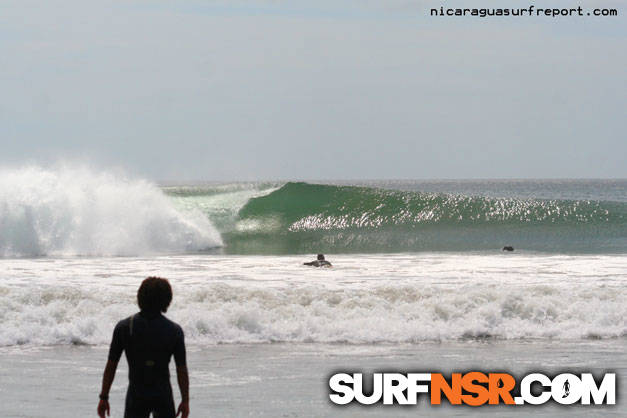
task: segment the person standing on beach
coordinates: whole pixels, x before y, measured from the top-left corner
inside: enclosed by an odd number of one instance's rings
[[[103,418],[110,413],[108,398],[109,391],[114,379],[118,363],[124,350],[129,366],[129,384],[126,397],[124,418],[148,418],[151,412],[155,418],[173,418],[180,415],[184,418],[189,417],[189,382],[183,331],[180,326],[163,316],[172,300],[172,288],[166,279],[151,276],[143,281],[138,291],[137,296],[140,312],[119,322],[115,328],[103,377],[99,403],[97,410],[99,417]],[[182,399],[175,415],[175,410],[168,365],[173,355],[175,360],[177,377]]]

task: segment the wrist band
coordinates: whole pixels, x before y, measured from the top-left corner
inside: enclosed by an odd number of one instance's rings
[[[101,400],[108,401],[109,397],[108,395],[99,394],[99,399]]]

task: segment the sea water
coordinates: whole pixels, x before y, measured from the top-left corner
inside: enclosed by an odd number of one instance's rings
[[[135,312],[136,290],[143,277],[156,274],[170,279],[175,297],[167,315],[183,326],[188,346],[194,416],[348,416],[413,415],[415,409],[335,407],[328,402],[327,378],[337,370],[508,370],[512,372],[578,370],[618,372],[620,406],[626,369],[627,327],[627,181],[616,180],[518,181],[288,182],[164,185],[86,169],[34,167],[0,171],[0,416],[89,416],[94,414],[106,350],[115,322]],[[419,414],[464,415],[469,413],[507,415],[508,409],[435,408],[421,405]],[[127,368],[122,361],[112,392],[113,416],[121,416]],[[322,251],[335,266],[330,269],[307,268],[301,264]],[[542,408],[533,411],[552,416],[591,413],[585,408]],[[596,413],[621,415],[620,407],[593,409]],[[514,253],[501,252],[503,245],[515,246]]]

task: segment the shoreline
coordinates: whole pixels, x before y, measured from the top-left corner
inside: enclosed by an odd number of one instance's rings
[[[404,344],[375,344],[363,345],[299,343],[188,345],[188,362],[190,373],[192,416],[261,416],[276,417],[337,416],[346,417],[379,416],[384,411],[387,416],[413,416],[417,413],[428,416],[449,416],[457,414],[479,416],[528,416],[531,411],[538,416],[583,416],[600,413],[619,416],[627,388],[621,383],[627,375],[627,338],[609,340],[521,342],[506,341]],[[599,373],[611,371],[617,373],[617,405],[565,408],[551,404],[541,407],[525,407],[514,409],[501,406],[474,409],[444,405],[438,408],[421,402],[417,407],[366,407],[354,405],[343,407],[334,406],[328,400],[327,378],[333,373],[340,371],[425,371],[502,370],[517,374],[539,371],[555,373],[565,370]],[[0,408],[2,416],[23,417],[65,417],[70,410],[73,416],[94,416],[102,369],[106,361],[107,346],[60,346],[0,349],[1,376],[0,397],[5,400]],[[127,362],[122,358],[111,392],[112,417],[122,416],[127,377]],[[179,399],[178,391],[173,383],[175,400]]]

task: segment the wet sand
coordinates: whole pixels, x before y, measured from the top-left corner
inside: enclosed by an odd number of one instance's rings
[[[412,345],[273,344],[190,346],[187,353],[190,372],[192,417],[234,417],[253,416],[276,417],[311,417],[328,416],[351,417],[374,416],[521,416],[625,416],[624,401],[627,395],[624,379],[627,374],[627,339],[610,340],[519,342],[506,341],[435,343]],[[329,402],[327,380],[332,372],[389,370],[408,371],[462,371],[471,369],[489,371],[508,371],[519,375],[530,371],[559,372],[567,370],[600,372],[613,371],[617,373],[617,406],[549,406],[516,408],[493,406],[480,408],[420,405],[415,407],[365,407],[354,405],[339,407]],[[103,346],[65,346],[35,347],[20,346],[0,349],[0,415],[4,417],[95,417],[102,372],[108,349]],[[122,359],[111,393],[111,417],[121,417],[127,380],[127,365]],[[179,399],[177,387],[174,395]]]

